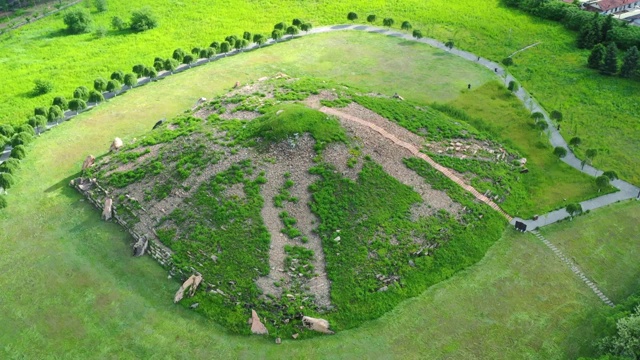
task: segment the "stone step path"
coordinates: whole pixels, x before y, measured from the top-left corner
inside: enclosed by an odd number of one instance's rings
[[[539,231],[535,230],[531,231],[532,235],[533,234],[555,253],[554,254],[574,272],[603,302],[607,305],[611,307],[616,305],[605,295],[602,292],[579,268],[573,261],[563,254],[561,250],[556,247],[556,246],[541,235]]]
[[[383,128],[370,122],[345,113],[336,109],[325,107],[324,106],[318,110],[329,115],[333,115],[345,120],[351,121],[370,128],[393,142],[393,143],[406,149],[415,156],[424,160],[437,170],[473,195],[477,199],[486,204],[501,214],[510,222],[514,219],[491,200],[463,181],[449,169],[436,162],[427,155],[421,152],[417,146],[399,139],[394,135],[390,133]]]

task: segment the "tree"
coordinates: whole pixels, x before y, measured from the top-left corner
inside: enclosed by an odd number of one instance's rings
[[[87,106],[86,102],[82,99],[71,99],[73,100],[69,101],[69,109],[73,111],[76,111],[76,113],[87,108]]]
[[[68,102],[64,96],[58,96],[53,99],[52,105],[56,105],[57,106],[61,109],[64,110],[68,109]]]
[[[591,21],[583,24],[580,28],[579,34],[577,40],[578,46],[579,48],[590,49],[595,45],[602,42],[602,29],[600,19],[600,15],[594,12],[594,16]]]
[[[155,28],[158,26],[158,22],[156,18],[152,13],[150,7],[146,7],[132,12],[130,23],[130,26],[133,31],[140,32]]]
[[[134,73],[139,77],[142,77],[145,67],[146,66],[142,64],[138,64],[133,66],[132,71]],[[174,59],[175,57],[175,50],[174,52]],[[178,60],[181,61],[181,60],[182,59]]]
[[[158,72],[163,70],[164,66],[164,59],[158,58],[157,57],[154,61],[153,66]]]
[[[124,75],[123,71],[119,70],[113,72],[110,77],[111,80],[116,80],[120,82],[122,82],[124,79]]]
[[[94,84],[93,86],[96,91],[102,92],[106,90],[107,81],[105,79],[101,78],[98,78],[94,80]]]
[[[243,34],[242,38],[248,41],[248,42],[252,41],[252,33],[248,32],[249,31],[244,31]],[[295,22],[298,19],[294,19],[294,24],[295,26],[299,26],[300,25],[296,25]]]
[[[271,35],[272,39],[277,42],[278,40],[282,38],[282,31],[280,30],[273,30]]]
[[[10,155],[11,158],[19,159],[19,160],[23,159],[26,155],[26,150],[24,146],[25,145],[20,145],[13,147],[13,148]]]
[[[216,53],[216,50],[210,47],[202,49],[201,50],[198,57],[202,58],[209,58],[213,57]]]
[[[368,15],[366,20],[371,24],[374,24],[375,23],[377,19],[376,15],[372,14],[370,15]]]
[[[173,72],[179,64],[180,63],[176,60],[172,58],[170,59],[165,59],[163,66],[163,69],[166,71]]]
[[[11,140],[11,144],[14,148],[15,147],[19,145],[25,145],[29,144],[32,140],[33,139],[32,135],[26,132],[20,132],[15,134],[14,135]]]
[[[111,25],[114,30],[122,31],[128,27],[128,24],[121,18],[117,16],[114,16],[111,21]]]
[[[423,34],[422,34],[421,30],[413,30],[412,36],[416,39],[420,39],[423,38]]]
[[[219,51],[220,47],[220,43],[216,41],[215,41],[210,44],[210,47],[216,50],[217,51]]]
[[[518,85],[516,82],[512,80],[513,81],[509,81],[507,88],[509,91],[514,92],[518,91],[519,86]]]
[[[92,90],[89,93],[89,97],[88,101],[91,102],[96,103],[96,104],[104,101],[105,100],[104,97],[100,91]]]
[[[52,91],[54,87],[53,83],[51,81],[38,79],[34,81],[34,86],[33,93],[36,95],[43,95],[48,93]]]
[[[44,107],[36,107],[38,108],[34,108],[34,115],[40,115],[45,117],[45,119],[48,115],[48,110]]]
[[[93,21],[88,11],[85,9],[79,7],[75,7],[63,16],[63,20],[67,28],[68,32],[74,34],[85,33],[90,32],[91,26]]]
[[[297,27],[293,26],[289,26],[286,30],[287,35],[290,35],[292,37],[298,34],[299,33],[299,29]]]
[[[266,43],[267,39],[263,34],[254,34],[253,37],[253,42],[257,44],[259,47],[265,43]]]
[[[137,85],[137,75],[133,73],[129,73],[124,76],[123,84],[127,86],[132,87],[136,85]]]
[[[588,160],[589,158],[590,163],[592,162],[595,157],[596,157],[598,153],[597,149],[587,149],[585,155]]]
[[[601,33],[600,38],[602,42],[606,42],[610,40],[610,33],[609,35],[610,30],[612,30],[614,26],[613,21],[613,15],[609,14],[610,15],[607,15],[602,23],[601,28]]]
[[[117,80],[111,80],[107,82],[106,90],[109,92],[118,92],[121,88],[121,83]]]
[[[446,48],[447,47],[450,51],[454,46],[454,41],[450,39],[451,40],[449,40],[444,44]]]
[[[154,67],[145,67],[143,74],[144,76],[149,78],[152,79],[157,77],[158,73]],[[191,57],[192,60],[193,58],[193,56],[189,55],[185,55],[185,59],[187,56]]]
[[[406,31],[410,31],[412,28],[412,26],[410,22],[408,21],[403,21],[401,25],[401,29]]]
[[[294,18],[292,21],[292,25],[298,27],[300,27],[304,22],[301,20],[297,18]],[[247,40],[249,40],[248,38]]]
[[[581,138],[577,137],[570,138],[569,145],[576,147],[578,147],[581,143]]]
[[[600,347],[608,353],[598,359],[609,359],[613,360],[620,359],[636,359],[640,358],[640,326],[640,305],[636,305],[635,309],[629,313],[627,310],[625,317],[621,317],[616,320],[616,334],[602,339]]]
[[[35,135],[35,131],[33,127],[27,123],[24,123],[16,127],[16,133],[23,132],[29,133],[31,136]]]
[[[613,181],[618,179],[618,177],[617,172],[609,170],[611,171],[607,171],[603,172],[602,176],[605,176],[611,180],[609,181]]]
[[[383,21],[383,25],[389,28],[393,26],[394,24],[394,20],[391,18],[384,18]]]
[[[8,173],[0,173],[0,188],[3,188],[5,191],[10,188],[15,184],[15,180],[12,174]]]
[[[235,44],[238,39],[237,36],[233,35],[232,35],[225,37],[225,41],[228,42],[231,48],[235,47]]]
[[[539,121],[544,119],[544,114],[540,112],[535,112],[531,114],[531,118],[537,123]]]
[[[537,122],[535,125],[541,132],[541,133],[548,129],[548,123],[545,121],[539,121],[541,122]]]
[[[86,101],[88,98],[89,94],[89,90],[88,88],[84,86],[80,86],[75,89],[73,93],[73,97],[76,99],[81,99]]]
[[[285,22],[281,22],[274,25],[274,30],[279,30],[283,31],[287,28],[287,24]]]
[[[64,119],[64,112],[60,107],[56,105],[52,105],[49,109],[48,111],[48,115],[47,120],[50,122],[56,122],[56,123],[61,120]]]
[[[501,61],[503,65],[505,65],[507,67],[512,66],[514,62],[513,63],[513,59],[510,57],[506,57]]]
[[[195,60],[194,56],[190,54],[188,54],[184,56],[182,61],[183,63],[188,65],[192,64]]]
[[[175,49],[172,55],[172,58],[179,62],[182,62],[184,57],[187,54],[180,48],[176,49]]]
[[[607,75],[613,75],[617,73],[618,68],[617,47],[615,43],[616,42],[612,42],[607,45],[605,55],[604,62],[601,68],[601,73]]]
[[[235,49],[240,51],[249,45],[249,42],[247,40],[243,39],[238,39],[235,44]]]
[[[557,148],[556,146],[553,153],[560,158],[564,158],[567,154],[567,150],[563,147],[559,146]]]
[[[349,12],[347,16],[347,18],[348,20],[353,22],[358,19],[358,15],[354,12]]]
[[[225,54],[229,52],[231,48],[230,44],[226,41],[222,41],[224,42],[220,43],[220,53]]]
[[[623,62],[620,71],[620,76],[627,78],[632,77],[636,72],[638,68],[639,56],[638,48],[635,45],[627,50],[623,58]]]
[[[556,110],[552,110],[550,114],[550,118],[553,120],[557,122],[561,122],[563,119],[563,115],[560,111]]]
[[[305,23],[300,26],[300,28],[301,30],[307,32],[311,30],[312,28],[312,24],[310,23]]]
[[[13,174],[18,170],[21,161],[15,158],[9,158],[1,164],[0,165],[0,172],[3,172]]]
[[[600,191],[600,190],[608,186],[610,181],[609,177],[603,175],[596,177],[596,186],[598,187],[599,193]]]
[[[566,210],[569,214],[572,220],[573,216],[578,215],[583,212],[581,204],[577,203],[573,203],[575,204],[569,204],[566,206]]]
[[[606,47],[600,43],[594,46],[588,59],[588,67],[594,69],[599,69],[603,66],[603,62],[606,52]]]
[[[107,10],[107,1],[105,0],[94,0],[94,3],[98,12],[106,12]]]
[[[8,137],[12,136],[15,131],[13,127],[14,126],[12,126],[8,124],[0,124],[0,135],[4,135],[4,136]]]
[[[8,205],[7,201],[5,196],[0,196],[0,209],[6,208]]]

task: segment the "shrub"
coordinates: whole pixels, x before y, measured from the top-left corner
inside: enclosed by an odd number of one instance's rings
[[[6,145],[10,143],[10,139],[9,138],[5,136],[0,134],[0,149],[4,149]]]
[[[121,89],[121,85],[119,81],[117,80],[111,80],[107,82],[106,90],[109,92],[116,92],[120,90]]]
[[[179,48],[173,51],[172,58],[179,62],[182,62],[186,53],[180,48]]]
[[[152,13],[150,8],[146,7],[132,12],[130,23],[130,26],[133,31],[139,32],[144,31],[158,27],[158,22],[156,18]]]
[[[119,70],[113,72],[110,77],[111,80],[116,80],[120,82],[123,82],[124,80],[124,75],[123,71]]]
[[[173,71],[179,65],[178,61],[172,58],[173,59],[167,59],[165,60],[163,65],[163,69],[167,71]]]
[[[52,122],[56,122],[64,118],[64,112],[60,107],[56,105],[52,105],[49,109],[48,114],[48,118],[47,116],[48,121]]]
[[[182,61],[185,64],[190,64],[194,62],[195,60],[194,56],[190,54],[186,54],[188,55],[185,55]]]
[[[89,94],[89,97],[88,101],[90,102],[99,103],[104,101],[105,100],[104,97],[101,92],[95,90],[91,90]]]
[[[370,15],[368,15],[366,20],[368,20],[366,21],[372,24],[375,23],[377,19],[376,15],[372,14]]]
[[[54,87],[52,82],[51,81],[38,79],[38,80],[33,81],[35,85],[33,90],[34,94],[39,95],[43,95],[48,93],[52,91]]]
[[[107,1],[105,0],[94,0],[94,3],[96,8],[98,12],[106,12],[107,10]]]
[[[155,68],[151,67],[145,67],[144,71],[143,73],[145,77],[148,77],[152,79],[156,77],[157,77],[157,72]]]
[[[234,35],[230,35],[225,38],[225,41],[229,43],[231,47],[234,47],[238,38]]]
[[[271,36],[276,42],[280,39],[281,39],[283,34],[281,30],[273,30]]]
[[[8,204],[5,196],[4,195],[0,195],[0,209],[6,208]]]
[[[507,88],[509,91],[514,92],[518,91],[519,86],[518,85],[516,82],[512,80],[513,81],[509,81]]]
[[[0,165],[0,172],[2,172],[14,174],[18,169],[21,161],[15,158],[9,158],[1,164]]]
[[[570,138],[569,145],[577,147],[578,146],[581,144],[581,138],[577,137]]]
[[[77,7],[72,10],[68,12],[64,15],[63,20],[69,32],[73,34],[76,34],[89,32],[92,24],[92,19],[88,11],[82,8]]]
[[[220,53],[227,53],[229,52],[231,48],[230,44],[226,41],[224,41],[220,43]]]
[[[301,20],[297,18],[294,18],[292,21],[292,25],[298,27],[300,27],[304,22]],[[248,38],[247,40],[249,40]]]
[[[128,26],[128,24],[121,18],[117,16],[114,16],[111,21],[111,25],[113,29],[120,31],[121,31],[127,28]]]
[[[282,22],[275,24],[274,26],[274,30],[278,30],[283,31],[286,29],[287,25],[286,23]]]
[[[38,107],[34,109],[34,115],[40,115],[46,117],[48,117],[48,110],[44,107]]]
[[[417,39],[419,39],[423,38],[423,34],[422,34],[421,30],[413,30],[412,36]]]
[[[513,65],[513,59],[511,57],[507,57],[502,60],[502,64],[508,67]]]
[[[349,12],[347,15],[347,19],[352,22],[358,19],[358,15],[354,12]]]
[[[15,184],[15,180],[12,174],[8,173],[0,173],[0,187],[6,190],[12,187],[13,184]]]
[[[12,158],[19,159],[23,159],[26,155],[26,150],[24,146],[25,145],[18,145],[12,149],[10,156]]]
[[[98,27],[97,27],[94,33],[97,38],[102,38],[106,36],[107,34],[107,30],[104,26],[100,26]]]
[[[86,101],[88,100],[89,96],[89,90],[88,88],[84,86],[79,86],[81,87],[76,88],[73,93],[73,97],[76,99],[80,99]]]
[[[36,128],[40,126],[45,126],[47,123],[48,119],[41,115],[36,115],[31,117],[30,117],[28,121],[28,124],[33,127]]]
[[[298,34],[299,33],[299,29],[297,27],[293,26],[289,26],[286,30],[286,33],[289,35],[293,36]]]
[[[389,28],[394,25],[395,22],[394,19],[390,18],[387,18],[383,19],[383,25]]]
[[[53,99],[52,105],[58,106],[59,108],[63,110],[67,110],[68,108],[68,102],[64,96],[58,96]]]
[[[412,26],[410,22],[408,21],[403,21],[401,25],[401,29],[404,30],[408,31],[412,29]]]
[[[5,136],[8,137],[12,136],[15,131],[13,127],[11,125],[7,124],[0,124],[0,134]]]
[[[145,67],[145,65],[141,64],[136,64],[138,65],[134,65],[132,69],[133,73],[134,73],[139,77],[141,77],[143,74]]]
[[[300,26],[300,28],[301,30],[307,32],[311,30],[312,28],[312,24],[310,23],[305,23]]]
[[[83,110],[87,108],[87,106],[86,102],[82,99],[74,99],[70,101],[69,102],[69,108],[70,110],[78,112],[78,111]]]
[[[251,41],[252,39],[252,34],[250,32],[246,31],[242,33],[244,34],[243,35],[242,38],[248,41]],[[294,20],[295,22],[295,19]]]
[[[94,82],[93,86],[96,91],[102,92],[106,90],[107,81],[105,79],[101,78],[98,78],[94,80]]]
[[[124,76],[124,82],[123,80],[124,85],[131,87],[135,86],[137,83],[137,75],[133,73],[129,73]]]
[[[29,144],[32,140],[33,139],[32,135],[26,132],[15,133],[11,141],[12,146],[15,147],[19,145],[25,145]]]
[[[610,179],[608,176],[602,175],[600,176],[598,176],[595,181],[598,188],[601,189],[609,185],[610,181]]]

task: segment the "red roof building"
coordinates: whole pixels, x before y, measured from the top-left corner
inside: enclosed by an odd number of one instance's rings
[[[613,14],[625,11],[630,11],[636,7],[640,7],[640,0],[600,0],[598,1],[593,1],[587,2],[583,7],[587,10],[597,12],[604,14]]]

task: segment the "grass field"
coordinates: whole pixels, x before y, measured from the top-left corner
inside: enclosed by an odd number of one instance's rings
[[[82,159],[89,153],[99,155],[107,150],[112,138],[118,135],[128,141],[149,130],[159,118],[177,114],[192,105],[198,97],[221,93],[237,80],[253,79],[279,71],[317,75],[321,71],[311,62],[297,62],[302,49],[323,46],[323,37],[317,36],[315,41],[295,42],[236,57],[232,68],[221,62],[140,88],[76,118],[45,134],[30,147],[30,153],[18,175],[20,182],[10,190],[10,211],[0,212],[0,272],[0,328],[11,330],[0,332],[0,358],[103,357],[117,353],[120,358],[142,358],[155,356],[181,358],[250,358],[353,357],[402,358],[446,357],[455,358],[570,358],[589,353],[593,331],[589,326],[589,316],[602,307],[598,299],[541,244],[532,237],[507,232],[480,263],[400,306],[380,319],[337,335],[276,346],[257,337],[230,336],[215,324],[170,302],[177,285],[151,258],[130,258],[129,238],[118,225],[101,223],[97,211],[68,186],[68,182],[80,169]],[[345,34],[342,43],[367,42],[371,35]],[[375,44],[382,52],[396,50],[396,40],[390,39]],[[345,69],[329,75],[348,82],[356,76]],[[331,46],[335,50],[322,56],[339,56],[340,46]],[[265,59],[276,60],[278,65],[262,65]],[[416,100],[429,100],[424,93],[416,93]],[[358,66],[357,58],[350,56],[351,66]],[[633,252],[625,252],[622,257],[633,257]],[[415,46],[414,51],[431,52]]]
[[[530,197],[526,207],[518,202],[506,202],[503,207],[511,214],[527,218],[533,215],[547,212],[570,203],[582,201],[594,197],[598,190],[593,177],[580,173],[558,159],[553,153],[553,148],[548,141],[547,136],[536,129],[529,113],[515,97],[505,90],[503,86],[497,82],[488,83],[473,91],[465,93],[449,104],[455,107],[462,109],[476,118],[472,123],[475,127],[489,132],[502,142],[518,150],[528,160],[526,165],[530,172],[520,176]]]
[[[593,212],[576,218],[571,222],[564,222],[540,229],[544,236],[566,253],[571,255],[574,261],[596,282],[603,292],[615,302],[620,302],[640,288],[640,264],[637,257],[637,250],[640,245],[640,204],[636,201],[630,201]]]

